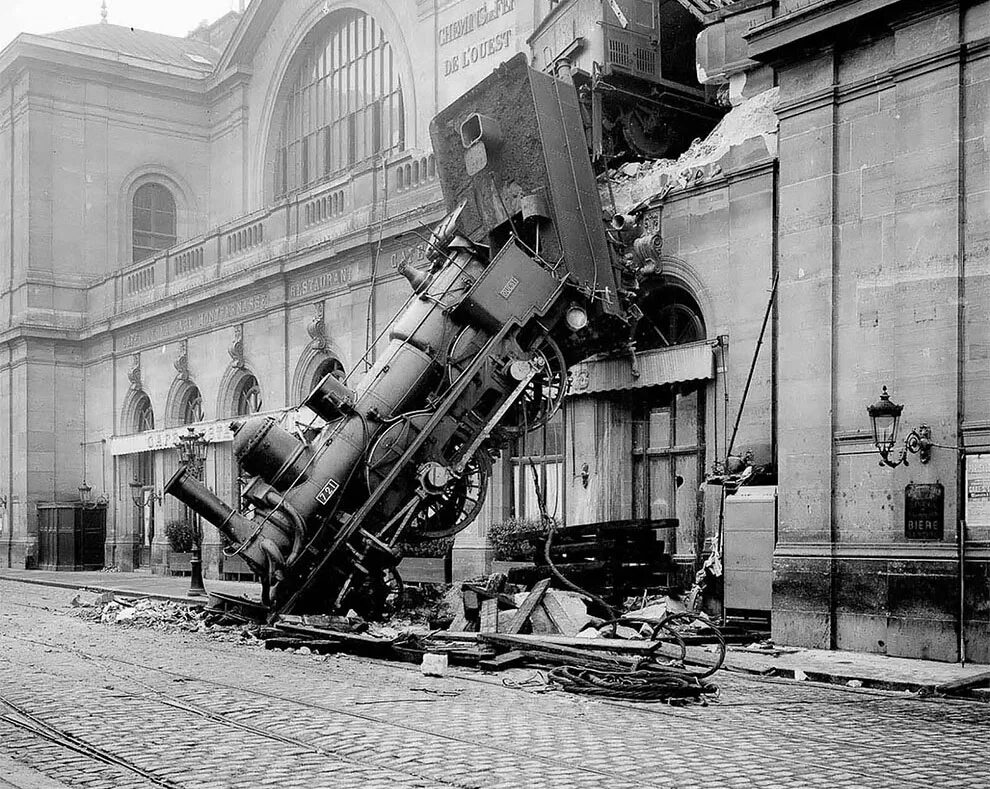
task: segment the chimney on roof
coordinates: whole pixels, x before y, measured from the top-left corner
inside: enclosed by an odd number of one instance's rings
[[[101,23],[105,25],[108,21],[108,13],[107,4],[106,0],[103,0],[101,8]]]

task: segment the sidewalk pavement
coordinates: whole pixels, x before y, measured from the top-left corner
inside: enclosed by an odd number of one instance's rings
[[[754,674],[802,679],[892,690],[929,691],[943,684],[968,679],[990,672],[990,665],[949,663],[894,657],[876,654],[815,649],[780,647],[765,653],[730,646],[723,668]],[[112,592],[128,596],[140,596],[194,603],[204,598],[188,597],[189,578],[154,575],[147,571],[119,573],[103,572],[67,572],[5,569],[0,571],[0,579],[42,585]],[[205,580],[208,591],[260,600],[260,583]],[[687,656],[703,663],[712,661],[712,654],[707,647],[689,647]]]
[[[3,569],[0,573],[0,579],[49,586],[100,591],[108,591],[127,596],[142,596],[190,603],[205,602],[205,598],[190,597],[187,593],[190,587],[190,577],[154,575],[148,569],[131,572],[75,571],[54,571]],[[203,579],[207,590],[229,595],[237,595],[260,601],[262,588],[259,583],[212,580]]]

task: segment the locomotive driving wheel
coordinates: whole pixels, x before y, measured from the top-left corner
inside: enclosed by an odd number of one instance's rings
[[[400,477],[404,484],[396,486],[396,492],[388,496],[386,507],[389,512],[395,510],[419,489],[422,500],[409,520],[405,534],[408,539],[435,539],[452,536],[470,524],[477,516],[486,497],[492,464],[482,448],[469,459],[461,475],[454,474],[452,467],[466,443],[462,438],[448,443],[445,450],[425,453],[435,455],[425,461],[421,455]],[[431,415],[429,411],[418,411],[403,415],[381,433],[369,450],[366,465],[366,476],[369,488],[373,490],[382,482],[425,426]]]
[[[438,539],[452,536],[466,527],[477,517],[486,498],[492,464],[482,449],[468,461],[463,474],[446,485],[442,491],[426,497],[416,511],[409,525],[409,539]]]
[[[541,367],[522,394],[504,416],[500,428],[511,436],[517,436],[536,429],[550,421],[560,407],[566,392],[567,380],[566,364],[560,347],[549,337],[544,336],[533,353],[533,359]],[[471,327],[466,327],[455,339],[451,346],[448,359],[448,373],[450,384],[455,381],[488,340],[488,336]],[[474,412],[475,417],[483,422],[486,415]]]

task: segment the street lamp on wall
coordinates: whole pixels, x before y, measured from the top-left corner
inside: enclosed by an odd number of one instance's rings
[[[181,435],[175,446],[179,454],[180,464],[188,468],[188,473],[198,480],[202,481],[208,444],[205,438],[205,433],[196,431],[194,427],[188,427],[187,432]],[[206,591],[203,583],[202,572],[202,529],[199,516],[194,513],[195,533],[195,540],[193,548],[193,555],[190,560],[191,580],[188,595],[193,596],[206,596]]]
[[[899,456],[893,461],[890,456],[896,442],[900,417],[904,406],[892,402],[886,386],[884,386],[880,398],[866,408],[871,421],[875,445],[881,457],[880,465],[885,465],[893,469],[902,464],[909,465],[907,454],[918,454],[921,463],[926,465],[930,461],[932,443],[930,428],[924,424],[913,430],[905,437]]]

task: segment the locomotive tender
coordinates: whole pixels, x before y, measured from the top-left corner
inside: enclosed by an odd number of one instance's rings
[[[478,515],[487,490],[493,455],[503,442],[546,423],[564,400],[568,366],[591,353],[629,341],[638,311],[617,287],[617,272],[630,265],[628,220],[617,218],[611,231],[606,228],[574,86],[528,67],[525,56],[516,56],[434,118],[431,134],[449,214],[431,233],[427,268],[399,267],[414,291],[390,327],[388,344],[369,371],[353,386],[328,374],[303,401],[325,424],[317,431],[290,431],[268,416],[234,423],[234,452],[248,480],[238,512],[181,467],[164,488],[219,529],[229,551],[238,554],[262,578],[266,605],[274,612],[376,611],[398,560],[398,540],[439,538],[456,534]]]

